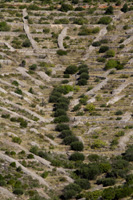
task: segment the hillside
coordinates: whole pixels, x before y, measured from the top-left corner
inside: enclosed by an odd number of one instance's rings
[[[131,200],[133,196],[133,82],[133,4],[132,0],[125,1],[121,0],[71,0],[67,1],[55,0],[0,0],[0,36],[0,200],[67,200],[71,199],[88,200]]]

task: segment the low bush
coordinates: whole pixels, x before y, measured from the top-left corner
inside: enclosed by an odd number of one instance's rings
[[[78,69],[77,66],[73,65],[71,65],[67,67],[64,73],[67,74],[75,74],[76,73]]]
[[[57,50],[57,54],[61,56],[66,55],[67,55],[67,51],[63,50],[59,49],[61,50]]]
[[[22,141],[21,138],[17,137],[13,137],[12,139],[12,143],[13,142],[20,144],[21,144]]]
[[[76,142],[72,142],[71,145],[70,145],[72,150],[79,151],[83,151],[84,147],[83,143],[79,141],[74,141]]]
[[[72,131],[70,130],[63,130],[59,136],[59,137],[63,139],[64,138],[70,136],[72,136]]]
[[[70,136],[68,136],[63,139],[63,143],[66,145],[72,145],[70,144],[74,142],[79,140],[78,139],[76,136],[72,135]]]
[[[74,182],[81,187],[81,189],[87,190],[90,189],[90,182],[86,179],[78,179]]]
[[[111,17],[107,16],[105,17],[101,17],[98,22],[99,24],[103,24],[107,25],[111,23],[112,19]]]
[[[70,156],[69,160],[76,161],[84,161],[85,157],[84,154],[77,152],[74,153]]]
[[[55,118],[54,121],[56,123],[69,122],[69,117],[66,115],[62,115],[60,116]]]
[[[70,127],[66,124],[58,124],[55,129],[57,131],[61,132],[65,130],[70,130]]]
[[[99,53],[103,53],[107,51],[108,49],[109,51],[109,47],[107,46],[101,46],[99,50]]]

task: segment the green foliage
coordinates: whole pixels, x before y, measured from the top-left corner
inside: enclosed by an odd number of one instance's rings
[[[72,150],[79,151],[83,151],[84,147],[83,143],[78,141],[74,141],[76,142],[72,142],[70,145]]]
[[[106,53],[106,57],[114,57],[115,55],[115,51],[110,49],[110,51],[109,49]]]
[[[65,130],[70,130],[69,126],[66,124],[58,124],[55,129],[57,131],[61,132]]]
[[[71,4],[67,4],[63,3],[61,6],[60,11],[65,12],[69,12],[67,11],[73,10],[73,6]]]
[[[88,23],[88,20],[85,18],[75,18],[73,22],[74,24],[83,25]]]
[[[76,161],[84,161],[85,157],[84,154],[77,152],[76,152],[72,154],[71,155],[69,159],[69,160]]]
[[[43,33],[47,34],[50,33],[50,29],[48,28],[44,28],[43,31]]]
[[[103,187],[111,186],[115,184],[115,179],[113,178],[101,178],[103,179],[98,179],[97,182],[98,186],[99,184],[103,184]]]
[[[87,190],[90,189],[90,182],[86,179],[78,179],[74,182],[81,187],[81,189]]]
[[[54,116],[54,117],[58,117],[64,115],[66,115],[66,111],[63,110],[65,109],[59,109],[55,111]]]
[[[70,130],[63,130],[59,136],[59,137],[63,139],[64,138],[69,137],[67,136],[72,136],[72,131]]]
[[[63,194],[63,198],[67,200],[73,198],[71,197],[75,197],[79,192],[80,194],[81,189],[80,186],[74,183],[70,183],[69,185],[65,186]]]
[[[70,136],[68,136],[63,139],[63,143],[66,145],[72,145],[70,144],[74,142],[79,140],[78,139],[76,136],[72,135]]]
[[[78,35],[88,35],[97,33],[101,30],[99,29],[101,28],[97,27],[91,29],[86,27],[87,26],[82,26],[80,29],[80,33],[79,31]]]
[[[100,41],[96,41],[92,43],[92,46],[97,47],[101,45],[101,42]]]
[[[4,21],[2,22],[1,20],[0,25],[0,31],[10,31],[11,27],[7,24],[8,23]]]
[[[99,53],[103,53],[107,51],[108,49],[109,51],[109,47],[107,46],[101,46],[99,50]]]
[[[92,104],[87,104],[85,108],[85,110],[91,112],[95,111],[95,105],[91,103]]]
[[[14,142],[20,144],[22,142],[21,138],[17,137],[13,137],[12,140]]]
[[[110,69],[115,68],[118,70],[123,69],[124,66],[118,61],[113,59],[109,59],[111,60],[108,60],[106,64],[104,69],[106,70]]]
[[[132,162],[133,160],[133,145],[129,146],[128,148],[123,155],[123,157],[125,160],[130,161]]]
[[[77,66],[73,65],[71,65],[67,67],[64,73],[67,74],[75,74],[76,73],[78,69]]]
[[[56,123],[69,122],[69,117],[66,115],[62,115],[57,117],[54,119],[55,124]]]
[[[88,179],[89,180],[93,180],[100,174],[99,167],[96,162],[96,164],[92,163],[94,164],[87,164],[89,165],[85,164],[83,164],[78,170],[77,169],[75,173],[82,178]]]
[[[17,88],[16,87],[15,93],[20,94],[18,95],[22,95],[23,94],[21,89]]]
[[[67,51],[63,50],[59,49],[61,50],[57,50],[57,54],[61,56],[66,55],[67,55]]]
[[[11,162],[13,163],[10,163],[11,168],[12,167],[16,167],[16,163],[15,162]]]
[[[82,78],[83,79],[79,79],[78,81],[78,85],[81,86],[87,85],[87,80]]]
[[[29,69],[32,70],[36,70],[37,69],[37,65],[35,64],[31,64],[33,65],[29,66]]]
[[[99,155],[95,154],[90,154],[88,157],[89,161],[94,162],[94,161],[98,161],[99,159]]]
[[[75,112],[75,111],[80,110],[81,106],[81,104],[78,104],[74,106],[72,111]]]
[[[88,96],[84,95],[80,98],[79,102],[84,105],[86,105],[87,104]]]
[[[109,6],[106,10],[105,14],[109,15],[113,15],[113,10],[114,10],[112,6]]]
[[[99,139],[96,140],[92,143],[91,148],[95,149],[96,148],[101,148],[106,146],[106,143],[103,141]]]
[[[104,17],[106,16],[102,17],[101,17],[98,22],[99,24],[103,24],[107,25],[111,23],[112,19],[112,18],[108,16]]]
[[[26,39],[22,44],[23,47],[27,48],[31,46],[31,44],[29,40],[30,39]]]
[[[24,191],[22,188],[17,188],[13,190],[13,193],[17,195],[23,195]]]
[[[121,11],[125,13],[128,11],[128,7],[127,3],[125,3],[122,8]]]

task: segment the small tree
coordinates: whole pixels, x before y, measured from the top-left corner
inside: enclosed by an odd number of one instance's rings
[[[125,13],[128,11],[128,7],[127,3],[125,3],[122,8],[121,11]]]
[[[69,160],[76,161],[84,161],[85,157],[84,154],[77,152],[74,153],[70,156]]]
[[[105,14],[110,15],[112,15],[114,10],[112,6],[109,6],[106,10]]]

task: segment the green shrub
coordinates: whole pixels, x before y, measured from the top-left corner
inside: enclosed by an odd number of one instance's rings
[[[79,79],[78,81],[78,85],[82,86],[87,85],[87,80],[85,79]]]
[[[98,139],[96,140],[95,140],[91,146],[91,148],[95,149],[96,148],[101,148],[106,146],[106,143],[103,141]]]
[[[50,30],[49,28],[45,28],[44,30],[43,28],[43,33],[47,34],[51,31]]]
[[[96,41],[92,43],[92,46],[97,47],[101,45],[101,42],[100,41]]]
[[[17,137],[13,137],[12,139],[12,143],[13,142],[20,144],[22,142],[21,138]]]
[[[115,51],[110,49],[110,51],[109,49],[106,53],[106,57],[114,57],[115,55]]]
[[[88,157],[89,161],[94,162],[94,161],[98,161],[99,159],[99,155],[95,154],[90,154]]]
[[[57,50],[57,54],[61,56],[66,55],[67,55],[67,51],[63,50],[59,49],[61,50]]]
[[[66,111],[63,110],[65,109],[59,109],[55,111],[54,116],[54,117],[58,117],[64,115],[65,116],[66,115]]]
[[[113,59],[109,59],[111,60],[108,60],[106,64],[104,69],[106,70],[110,69],[115,68],[118,70],[123,69],[124,66],[118,61]]]
[[[89,77],[88,73],[84,72],[80,74],[80,79],[84,79],[88,80],[89,78]]]
[[[103,62],[103,63],[107,60],[103,57],[98,57],[97,60],[99,62]]]
[[[36,70],[37,69],[37,65],[35,64],[31,64],[33,65],[29,66],[29,69],[32,70]]]
[[[133,160],[133,145],[129,146],[128,148],[123,155],[123,158],[128,161],[132,162]]]
[[[77,66],[73,65],[71,65],[67,67],[64,73],[67,74],[75,74],[76,73],[78,69]]]
[[[95,111],[95,107],[94,104],[90,103],[92,104],[87,104],[85,108],[85,112],[86,111],[92,112]]]
[[[73,22],[75,24],[81,25],[89,23],[87,22],[89,21],[85,18],[75,18]]]
[[[31,44],[29,40],[30,39],[26,39],[22,44],[23,47],[27,47],[26,48],[31,46]]]
[[[76,161],[84,161],[85,157],[84,154],[77,152],[74,153],[70,156],[69,160]]]
[[[109,47],[107,46],[101,46],[99,50],[99,53],[103,53],[107,51],[108,49],[109,51]]]
[[[21,89],[17,88],[16,87],[15,93],[20,94],[18,95],[22,95],[23,94]]]
[[[20,188],[17,188],[13,190],[13,193],[17,195],[23,195],[24,191],[24,190]]]
[[[15,162],[11,162],[13,163],[10,163],[11,168],[12,167],[16,167],[16,163]]]
[[[71,198],[76,196],[76,194],[80,193],[81,189],[80,186],[74,183],[70,183],[69,185],[65,186],[63,194],[64,199],[67,199],[65,200],[70,199],[71,199]]]
[[[50,172],[46,171],[41,174],[42,178],[46,178],[48,175],[49,173]]]
[[[125,3],[122,8],[121,11],[125,13],[128,11],[128,7],[127,3]]]
[[[72,136],[72,131],[70,130],[63,130],[59,136],[61,137],[59,138],[63,138],[62,139],[69,136]]]
[[[10,114],[2,114],[1,117],[4,118],[10,118]]]
[[[109,6],[106,10],[105,14],[109,15],[113,15],[113,10],[114,10],[112,6]]]
[[[75,112],[75,111],[80,110],[81,106],[81,104],[78,104],[74,106],[72,111]]]
[[[84,147],[83,143],[78,141],[74,141],[76,142],[72,142],[71,145],[70,145],[72,150],[79,151],[83,151]]]
[[[60,116],[55,118],[54,121],[56,123],[69,122],[69,117],[66,115],[62,115]]]
[[[97,181],[98,186],[99,184],[103,184],[103,187],[111,186],[115,184],[115,179],[113,178],[105,178],[97,180]]]
[[[67,4],[63,3],[61,6],[60,11],[65,12],[72,10],[73,10],[73,6],[71,4]]]
[[[70,136],[68,136],[63,139],[63,143],[66,145],[70,145],[72,143],[79,140],[78,139],[76,136],[72,135]]]
[[[87,190],[90,189],[90,182],[86,179],[78,179],[74,182],[81,187],[81,189]]]
[[[108,16],[106,17],[101,17],[98,22],[99,24],[103,24],[108,25],[112,20],[112,18]]]
[[[18,82],[14,80],[12,83],[12,85],[14,85],[18,87],[19,85],[19,83]]]
[[[97,176],[98,175],[100,174],[99,168],[96,162],[96,164],[92,163],[94,164],[90,164],[86,165],[86,164],[81,167],[77,170],[76,171],[75,173],[79,176],[86,179],[90,180],[94,180]]]
[[[32,154],[28,154],[27,157],[29,159],[34,159],[34,155]]]
[[[3,23],[1,20],[0,25],[0,31],[10,31],[11,27],[7,24],[8,23],[3,21]]]
[[[70,130],[69,126],[66,124],[58,124],[55,129],[57,131],[61,132],[65,130]]]
[[[38,152],[39,148],[36,146],[32,146],[30,150],[30,152],[36,155],[38,154]]]

